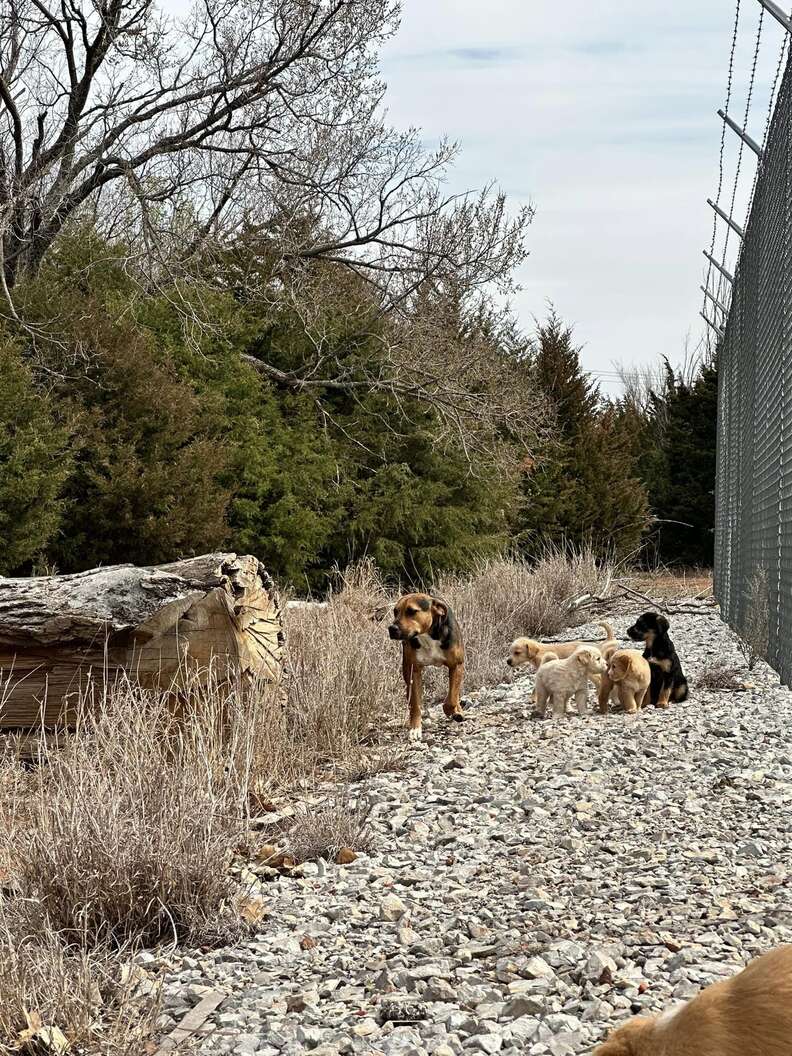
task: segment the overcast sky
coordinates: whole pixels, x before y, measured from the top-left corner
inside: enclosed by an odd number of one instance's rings
[[[531,254],[520,276],[523,289],[513,303],[525,327],[552,301],[564,318],[574,323],[586,368],[607,373],[616,361],[631,365],[656,361],[662,354],[680,360],[687,333],[696,341],[704,325],[699,316],[705,249],[711,239],[712,213],[705,201],[716,189],[721,126],[715,110],[723,105],[735,6],[733,0],[491,0],[404,0],[401,30],[382,55],[392,124],[420,126],[429,142],[445,134],[461,141],[462,155],[451,177],[452,190],[474,188],[495,178],[515,203],[532,202],[537,211],[528,239]],[[766,15],[750,130],[760,141],[783,31]],[[760,5],[756,0],[743,0],[732,113],[743,113]],[[726,185],[730,188],[738,140],[728,133]],[[742,210],[756,161],[746,154],[742,167],[748,182],[739,195]]]

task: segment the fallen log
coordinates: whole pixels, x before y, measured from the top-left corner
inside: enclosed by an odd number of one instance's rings
[[[100,691],[122,674],[148,688],[177,689],[188,678],[228,678],[277,684],[281,677],[284,646],[280,602],[272,580],[256,557],[221,552],[154,567],[112,566],[70,575],[26,578],[0,578],[0,729],[26,729],[68,722],[78,698],[89,686]]]

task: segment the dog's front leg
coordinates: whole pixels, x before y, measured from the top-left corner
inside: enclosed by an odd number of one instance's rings
[[[405,646],[403,657],[403,675],[406,683],[409,715],[409,740],[422,740],[422,705],[423,701],[422,678],[422,668],[415,661],[411,650]]]
[[[613,689],[615,685],[607,674],[602,676],[598,692],[598,709],[600,713],[605,714],[609,713],[609,700]]]
[[[671,684],[664,684],[660,690],[655,706],[661,709],[665,709],[669,707],[672,687]]]
[[[582,688],[577,690],[575,693],[575,702],[579,717],[585,716],[587,712],[587,685]]]
[[[638,707],[634,693],[632,689],[625,685],[620,685],[620,698],[625,713],[629,714],[633,714],[638,711]]]
[[[553,692],[551,698],[551,705],[553,716],[556,718],[563,718],[565,714],[567,697],[566,693]]]
[[[464,721],[464,716],[461,704],[461,692],[464,674],[464,664],[459,664],[449,669],[449,684],[448,695],[443,705],[443,709],[446,717],[458,722]]]

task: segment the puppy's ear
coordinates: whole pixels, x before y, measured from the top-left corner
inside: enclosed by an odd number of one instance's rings
[[[592,650],[583,648],[576,651],[575,655],[578,662],[583,666],[587,666],[593,662],[593,654]]]
[[[668,619],[662,615],[658,615],[656,621],[658,629],[662,634],[668,631],[670,626]]]

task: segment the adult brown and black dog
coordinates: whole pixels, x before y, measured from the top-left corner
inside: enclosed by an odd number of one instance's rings
[[[394,618],[388,629],[390,638],[402,642],[402,671],[407,690],[409,717],[409,736],[411,740],[420,740],[422,735],[423,667],[442,666],[447,668],[449,673],[448,693],[442,709],[449,719],[462,722],[464,718],[460,699],[464,673],[464,646],[458,625],[448,605],[443,601],[426,594],[412,593],[399,598],[394,608]]]
[[[735,977],[710,985],[691,1001],[658,1017],[636,1017],[615,1030],[604,1044],[595,1049],[595,1056],[792,1056],[792,946],[786,944],[754,960]]]

